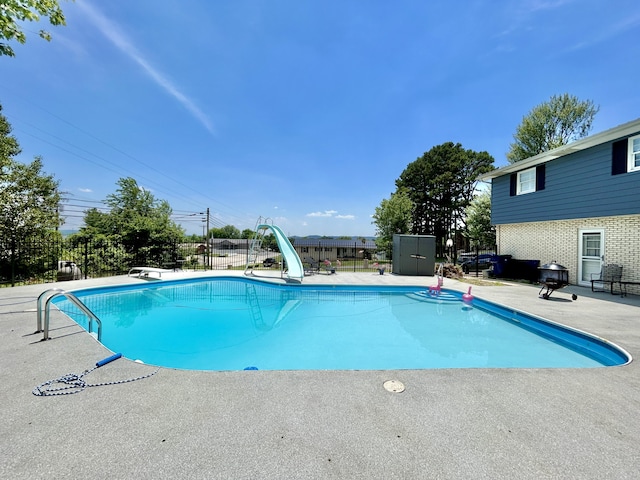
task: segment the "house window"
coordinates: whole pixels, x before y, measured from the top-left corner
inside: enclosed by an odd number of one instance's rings
[[[612,175],[624,174],[624,173],[636,171],[640,171],[640,135],[636,135],[636,136],[614,142],[612,145]]]
[[[640,170],[640,135],[635,137],[629,138],[628,143],[628,172]]]
[[[526,170],[517,173],[517,190],[516,194],[519,195],[534,192],[536,191],[536,169],[533,168]]]
[[[510,179],[510,196],[520,195],[540,191],[545,189],[546,175],[546,167],[544,163],[535,167],[515,173],[511,174]]]

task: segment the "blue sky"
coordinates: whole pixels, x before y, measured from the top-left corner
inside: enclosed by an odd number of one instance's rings
[[[46,24],[28,24],[26,45],[14,45],[16,58],[0,57],[0,103],[22,147],[23,162],[41,154],[47,172],[54,174],[69,199],[67,228],[78,227],[82,209],[98,203],[115,190],[118,178],[131,176],[160,199],[168,200],[188,233],[202,233],[202,212],[210,208],[212,226],[231,224],[241,229],[253,227],[259,216],[272,218],[288,235],[374,235],[371,217],[376,207],[395,190],[395,181],[407,165],[432,147],[448,141],[459,142],[464,148],[489,152],[501,167],[517,126],[533,107],[565,91],[600,105],[592,134],[640,117],[639,59],[640,4],[635,0],[548,0],[390,1],[182,0],[78,0],[62,3],[68,26],[48,29],[54,38],[48,44],[34,34]]]

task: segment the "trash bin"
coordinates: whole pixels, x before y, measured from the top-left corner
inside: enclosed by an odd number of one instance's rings
[[[507,265],[509,261],[512,257],[511,255],[496,255],[491,259],[493,274],[496,277],[501,277],[505,276],[505,273],[508,267]]]
[[[538,268],[540,264],[540,260],[525,260],[513,259],[511,255],[497,255],[492,260],[494,276],[498,278],[505,278],[517,280],[526,280],[532,282],[537,282],[538,274]]]
[[[528,281],[533,283],[537,283],[539,275],[538,267],[540,266],[540,260],[512,260],[511,264],[513,268],[513,272],[514,278]]]

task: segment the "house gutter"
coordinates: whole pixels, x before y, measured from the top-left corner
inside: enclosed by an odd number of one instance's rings
[[[479,176],[478,180],[483,181],[489,181],[495,178],[539,165],[564,156],[615,140],[630,136],[636,134],[640,131],[640,119],[636,119],[608,130],[596,134],[539,154],[487,173]]]

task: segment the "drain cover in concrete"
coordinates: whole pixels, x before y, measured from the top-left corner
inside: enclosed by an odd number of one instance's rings
[[[383,385],[386,390],[393,393],[400,393],[404,391],[405,387],[403,383],[399,381],[395,380],[387,380],[389,381],[385,381]]]

